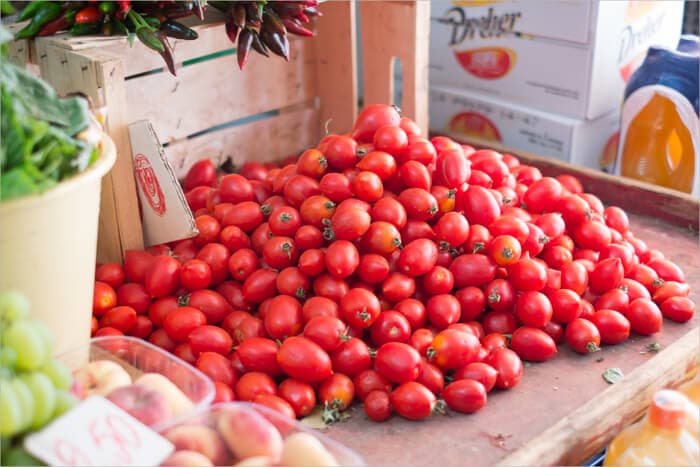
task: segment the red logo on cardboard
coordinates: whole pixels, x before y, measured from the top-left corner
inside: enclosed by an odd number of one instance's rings
[[[165,198],[161,187],[149,160],[143,154],[138,154],[134,161],[134,168],[138,184],[148,203],[154,212],[161,217],[166,213],[166,208]]]
[[[454,52],[457,59],[460,64],[466,71],[480,79],[488,79],[488,80],[501,78],[508,74],[511,69],[515,66],[516,59],[516,55],[514,51],[507,48],[486,47],[482,48]]]
[[[452,117],[448,125],[449,131],[453,133],[464,135],[470,137],[474,137],[489,141],[500,142],[502,141],[500,133],[498,129],[494,123],[486,117],[478,113],[472,112],[463,112]]]

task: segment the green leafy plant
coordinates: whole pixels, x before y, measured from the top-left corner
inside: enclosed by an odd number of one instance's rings
[[[0,149],[0,200],[2,201],[43,192],[65,179],[83,171],[98,157],[95,145],[74,137],[89,125],[88,101],[80,97],[60,98],[47,83],[3,59],[0,65],[1,140]],[[0,43],[4,44],[13,37],[0,25]]]

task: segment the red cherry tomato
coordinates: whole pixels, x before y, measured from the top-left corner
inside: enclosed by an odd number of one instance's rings
[[[419,352],[407,344],[396,342],[391,342],[383,345],[378,349],[374,362],[376,370],[383,376],[394,383],[400,384],[411,381],[415,381],[418,377],[422,368],[422,363]]]
[[[556,342],[544,331],[540,329],[528,326],[522,326],[513,333],[510,344],[511,349],[517,353],[521,359],[536,362],[542,362],[552,358],[557,352]]]
[[[410,420],[418,420],[426,418],[431,414],[436,403],[436,396],[427,388],[421,384],[413,381],[399,385],[390,395],[391,405],[395,412],[401,416]]]
[[[454,375],[454,381],[463,380],[472,380],[477,381],[482,384],[487,392],[491,391],[496,384],[498,373],[494,368],[487,364],[482,362],[472,362],[456,371]]]
[[[693,317],[696,307],[695,302],[686,297],[676,296],[669,298],[662,303],[660,308],[663,316],[674,321],[681,322],[687,322]]]
[[[391,415],[391,405],[390,396],[388,392],[376,390],[369,393],[364,400],[364,408],[365,412],[370,419],[377,422],[381,422],[387,420]]]
[[[266,373],[256,372],[249,372],[241,376],[235,385],[235,392],[239,400],[244,401],[253,401],[260,394],[276,395],[277,391],[276,385],[272,377]]]
[[[531,291],[523,293],[518,299],[516,306],[516,312],[518,319],[527,325],[537,328],[543,328],[552,319],[553,313],[553,307],[548,297],[540,292]]]
[[[322,348],[312,341],[306,338],[298,336],[286,338],[277,354],[277,359],[278,363],[284,372],[293,378],[310,383],[319,382],[330,376],[332,370],[330,357]]]
[[[282,371],[277,362],[276,357],[279,346],[276,342],[271,339],[259,337],[249,337],[241,342],[236,349],[236,353],[241,364],[247,372],[262,372],[277,377],[282,375]]]
[[[487,392],[483,384],[472,379],[461,379],[451,383],[443,390],[442,395],[447,405],[453,410],[465,413],[472,413],[477,411],[486,406]]]
[[[566,327],[565,335],[567,344],[575,351],[579,353],[586,354],[598,351],[601,340],[600,333],[598,329],[592,322],[582,318],[577,318],[570,322]]]
[[[355,337],[353,337],[344,342],[331,354],[332,366],[334,372],[341,373],[354,377],[361,372],[370,368],[372,364],[372,360],[369,349],[363,340]]]
[[[352,402],[355,396],[355,388],[352,380],[347,375],[340,373],[336,373],[331,375],[323,381],[321,383],[318,390],[318,395],[319,403],[326,407],[342,411],[348,408]]]
[[[486,363],[495,369],[498,373],[496,381],[496,387],[503,389],[508,389],[513,387],[518,384],[522,375],[523,367],[521,359],[513,350],[507,349],[496,349],[486,359]]]
[[[480,345],[479,340],[472,334],[456,329],[445,329],[435,336],[431,345],[431,350],[427,351],[433,362],[441,368],[446,369],[455,369],[460,368],[476,360]]]
[[[224,384],[230,387],[235,385],[238,379],[238,376],[231,363],[228,359],[220,354],[213,352],[202,352],[196,359],[195,366],[212,380],[212,381]]]
[[[626,313],[626,316],[630,323],[632,331],[641,335],[650,335],[660,331],[662,327],[663,315],[659,308],[653,301],[643,298],[639,298],[630,303]]]
[[[287,378],[278,386],[278,395],[292,406],[297,417],[303,417],[307,415],[312,411],[316,404],[316,395],[312,386],[307,383],[295,379]]]

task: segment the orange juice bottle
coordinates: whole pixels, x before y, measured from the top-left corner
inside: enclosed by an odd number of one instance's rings
[[[700,373],[698,373],[692,380],[686,383],[679,388],[679,392],[680,391],[685,394],[688,398],[692,402],[696,405],[700,405]]]
[[[700,121],[698,117],[698,67],[700,62],[698,54],[686,53],[660,47],[650,47],[642,65],[631,77],[626,88],[621,120],[620,141],[614,173],[696,195],[700,194]]]
[[[696,433],[690,432],[688,424],[688,417],[692,415],[688,400],[681,392],[670,390],[661,390],[656,393],[645,417],[640,421],[621,432],[610,444],[604,462],[604,466],[657,466],[700,465],[700,441]]]

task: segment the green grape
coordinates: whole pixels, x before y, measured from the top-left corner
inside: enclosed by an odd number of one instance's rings
[[[60,389],[56,391],[56,406],[54,412],[52,416],[52,420],[60,416],[68,411],[74,407],[78,402],[77,398],[69,391]]]
[[[70,389],[73,378],[69,369],[60,361],[54,358],[49,358],[48,362],[39,370],[50,378],[52,382],[57,389]]]
[[[47,355],[51,355],[55,344],[55,339],[53,334],[45,322],[37,319],[31,319],[30,321],[34,326],[36,330],[39,334],[43,341],[47,350]]]
[[[9,449],[7,453],[3,453],[3,458],[2,465],[7,466],[38,466],[45,465],[39,460],[30,455],[26,450],[21,447],[14,447]]]
[[[50,379],[44,373],[26,373],[19,376],[23,382],[28,386],[32,393],[34,400],[35,408],[32,422],[30,428],[36,430],[44,426],[51,418],[54,412],[56,404],[56,391]]]
[[[32,423],[35,409],[34,400],[32,392],[24,382],[18,378],[13,378],[9,383],[16,393],[23,419],[22,425],[20,429],[22,431],[29,427]]]
[[[3,344],[7,347],[12,348],[17,354],[17,368],[21,370],[33,370],[41,367],[45,363],[48,356],[48,350],[45,345],[44,341],[32,322],[28,321],[18,321],[14,323],[5,331]]]
[[[0,294],[0,320],[6,324],[7,326],[17,320],[23,319],[28,316],[30,307],[28,299],[20,293],[15,291],[6,291],[1,293]]]
[[[3,394],[0,398],[0,436],[11,436],[17,433],[22,429],[23,415],[21,411],[20,403],[17,395],[13,387],[9,385],[7,379],[0,381],[0,394]]]
[[[0,366],[4,368],[13,369],[17,362],[17,352],[12,348],[6,347],[2,347],[0,350]]]

